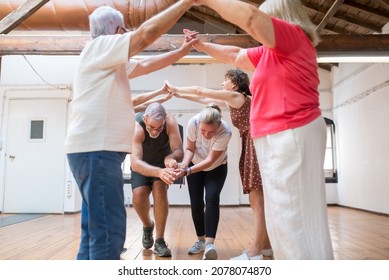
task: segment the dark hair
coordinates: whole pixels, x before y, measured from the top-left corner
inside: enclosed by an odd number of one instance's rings
[[[230,79],[232,83],[239,87],[237,91],[246,95],[251,96],[251,93],[249,88],[250,82],[248,75],[244,72],[238,69],[231,69],[226,72],[225,77]]]

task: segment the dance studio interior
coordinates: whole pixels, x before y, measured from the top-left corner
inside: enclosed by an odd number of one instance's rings
[[[101,4],[110,5],[122,12],[127,29],[135,29],[146,20],[178,1],[138,0],[108,1],[66,0],[38,0],[32,1],[0,0],[0,260],[72,260],[76,258],[80,237],[81,196],[68,165],[64,147],[73,89],[72,83],[79,55],[85,44],[89,39],[88,15]],[[320,108],[327,127],[327,141],[324,167],[328,220],[335,260],[389,260],[389,177],[389,125],[389,2],[385,0],[360,0],[340,1],[303,0],[303,6],[321,37],[321,42],[316,46],[319,77]],[[232,137],[228,146],[228,175],[221,194],[221,209],[217,243],[221,260],[237,255],[252,242],[252,230],[253,218],[247,194],[243,194],[238,165],[241,149],[238,130],[232,126]],[[200,6],[190,8],[171,29],[133,59],[139,59],[179,48],[184,40],[183,29],[197,30],[199,40],[248,48],[259,44],[242,29],[224,20],[213,10]],[[235,67],[192,49],[188,55],[164,69],[129,80],[133,96],[158,89],[167,81],[178,86],[195,85],[219,90],[226,71]],[[195,237],[191,216],[187,184],[169,185],[169,214],[164,236],[172,252],[171,260],[199,260],[201,255],[187,255],[187,248],[191,246]],[[142,225],[132,206],[132,194],[130,182],[130,159],[128,154],[123,164],[124,188],[124,202],[127,213],[127,235],[122,260],[153,260],[161,258],[142,247]],[[179,125],[185,128],[189,120],[203,108],[201,104],[178,98],[173,98],[163,103],[167,112],[174,115]],[[230,114],[223,109],[222,117],[231,123]],[[265,1],[246,0],[257,7]],[[183,139],[185,147],[185,129]]]

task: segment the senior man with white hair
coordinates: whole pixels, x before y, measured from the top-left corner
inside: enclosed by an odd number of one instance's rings
[[[192,0],[180,0],[165,10],[146,21],[134,31],[126,32],[122,13],[108,6],[98,7],[89,17],[92,40],[86,44],[80,55],[73,86],[73,98],[70,105],[71,113],[65,147],[70,167],[82,195],[82,233],[77,259],[119,259],[126,237],[126,213],[124,205],[123,183],[124,183],[121,166],[126,154],[130,153],[135,121],[130,89],[129,79],[155,71],[170,65],[188,53],[194,41],[188,35],[181,47],[173,51],[156,56],[152,56],[136,63],[130,58],[142,51],[154,41],[169,30],[191,6]]]

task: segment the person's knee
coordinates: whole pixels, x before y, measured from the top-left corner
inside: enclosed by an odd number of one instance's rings
[[[148,189],[148,187],[142,186],[140,187],[136,187],[138,188],[133,189],[132,194],[133,194],[132,201],[133,199],[133,204],[142,203],[145,201],[147,201],[149,198],[150,192]]]

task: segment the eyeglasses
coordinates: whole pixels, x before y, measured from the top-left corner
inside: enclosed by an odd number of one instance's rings
[[[123,27],[119,26],[117,28],[117,32],[118,34],[120,30],[120,34],[126,33],[131,31]]]

